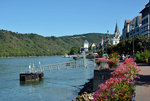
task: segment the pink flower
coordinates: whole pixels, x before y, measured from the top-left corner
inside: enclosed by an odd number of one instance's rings
[[[101,62],[107,62],[106,58],[99,58],[96,62],[97,65],[100,65]]]
[[[106,100],[106,99],[111,101],[114,100],[118,99],[121,100],[126,100],[124,101],[132,99],[133,92],[134,88],[132,87],[135,85],[135,80],[133,79],[138,78],[140,77],[136,75],[139,73],[140,69],[136,64],[134,61],[135,60],[131,58],[127,59],[126,59],[123,64],[118,66],[115,71],[111,72],[111,73],[113,77],[107,80],[106,81],[106,82],[99,85],[100,88],[95,93],[93,97],[94,97],[94,101],[99,101]],[[128,97],[123,97],[126,95],[124,95],[125,93],[128,94]],[[114,95],[117,94],[119,95]],[[134,85],[132,86],[130,85]]]

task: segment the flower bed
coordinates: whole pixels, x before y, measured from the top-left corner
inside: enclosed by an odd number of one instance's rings
[[[114,57],[112,58],[111,58],[106,62],[108,63],[110,68],[115,65],[118,65],[119,61],[119,59]]]
[[[111,73],[113,77],[107,80],[106,82],[99,85],[99,90],[96,91],[93,96],[94,98],[94,100],[92,101],[132,101],[132,99],[135,95],[134,96],[135,87],[134,83],[135,83],[134,79],[139,77],[136,75],[138,74],[140,70],[137,66],[133,59],[131,58],[127,59],[123,62],[123,64],[118,66],[116,70],[112,72]]]
[[[116,51],[115,53],[112,49],[112,52],[109,56],[109,58],[118,58],[119,60],[120,57],[119,52]]]
[[[103,58],[99,58],[96,62],[96,63],[99,67],[101,63],[107,62],[107,60],[104,56]]]
[[[115,67],[116,68],[119,63],[120,56],[118,52],[116,52],[112,51],[112,52],[109,56],[109,60],[106,62],[108,63],[110,68]]]

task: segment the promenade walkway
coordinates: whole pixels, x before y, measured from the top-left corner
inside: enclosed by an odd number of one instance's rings
[[[141,69],[140,76],[140,78],[141,79],[137,80],[136,87],[136,94],[135,101],[150,101],[150,66],[146,65],[140,65],[139,63],[139,65]]]

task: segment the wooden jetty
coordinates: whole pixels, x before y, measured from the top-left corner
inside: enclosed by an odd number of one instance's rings
[[[44,73],[43,72],[35,73],[37,72],[34,73],[30,72],[32,73],[28,72],[30,73],[20,73],[20,81],[34,81],[39,80],[44,78]]]

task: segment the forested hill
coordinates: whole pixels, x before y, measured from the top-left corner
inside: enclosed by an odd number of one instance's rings
[[[23,34],[9,31],[5,30],[0,30],[0,57],[4,57],[19,56],[43,56],[58,55],[62,55],[69,52],[72,47],[82,47],[85,39],[89,41],[89,43],[100,43],[102,37],[105,38],[105,34],[97,33],[91,33],[79,35],[69,36],[57,37],[53,36],[49,37],[45,37],[35,34]],[[112,37],[112,35],[109,36]]]

